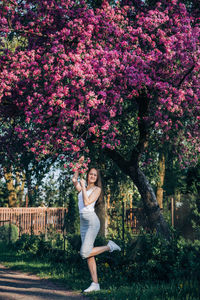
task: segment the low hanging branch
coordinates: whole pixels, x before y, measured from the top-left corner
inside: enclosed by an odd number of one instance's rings
[[[195,65],[193,65],[184,76],[179,83],[177,87],[180,88],[182,84],[186,78],[191,72],[192,74],[193,69],[194,71]]]

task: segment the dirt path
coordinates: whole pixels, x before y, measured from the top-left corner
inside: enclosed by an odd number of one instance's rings
[[[42,279],[36,276],[21,272],[12,270],[7,268],[0,264],[0,300],[43,300],[43,299],[47,300],[85,300],[90,298],[83,296],[79,293],[72,291],[67,291],[63,286],[59,286],[50,281],[51,280]]]

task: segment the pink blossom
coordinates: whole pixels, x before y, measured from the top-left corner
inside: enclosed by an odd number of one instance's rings
[[[72,150],[76,152],[79,152],[80,151],[80,147],[76,146],[77,145],[72,145]]]
[[[19,4],[19,9],[15,9],[13,5],[5,6],[4,10],[0,10],[0,15],[2,35],[6,37],[12,32],[7,20],[7,15],[11,16],[12,25],[14,30],[22,32],[27,44],[23,50],[19,47],[14,51],[3,51],[0,57],[1,66],[0,81],[0,101],[8,103],[8,110],[4,117],[9,118],[8,112],[17,108],[13,115],[18,114],[22,118],[15,130],[19,137],[25,139],[24,144],[30,149],[35,147],[38,156],[42,156],[49,154],[57,156],[63,153],[65,158],[69,154],[76,158],[78,154],[90,151],[86,146],[86,139],[93,135],[95,142],[112,149],[120,144],[120,140],[123,135],[121,128],[130,129],[129,135],[138,134],[138,125],[144,124],[152,133],[157,142],[155,146],[159,148],[161,143],[168,141],[177,152],[181,152],[181,158],[188,162],[189,153],[196,153],[199,143],[199,64],[200,52],[199,39],[200,35],[199,20],[194,13],[190,11],[179,1],[167,1],[165,5],[157,3],[154,8],[143,10],[137,9],[136,17],[130,19],[130,12],[136,12],[135,7],[131,4],[122,7],[103,2],[102,7],[95,10],[89,9],[83,2],[77,10],[74,2],[70,0],[64,1],[48,0],[44,2],[39,1],[34,14],[26,12],[33,12],[30,3]],[[148,105],[148,111],[143,115],[138,116],[138,110],[143,96]],[[132,113],[130,122],[122,125],[120,116],[127,112]],[[186,147],[189,142],[192,149]],[[26,15],[27,22],[23,23]]]
[[[110,121],[107,120],[103,126],[100,128],[103,130],[108,130],[110,126]]]

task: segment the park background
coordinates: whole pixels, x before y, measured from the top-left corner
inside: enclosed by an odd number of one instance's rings
[[[82,153],[86,158],[85,170],[89,165],[100,168],[105,194],[96,210],[101,220],[101,230],[97,240],[97,245],[113,238],[122,248],[122,253],[104,254],[97,258],[98,272],[103,290],[94,295],[94,299],[177,299],[199,299],[200,208],[199,171],[199,53],[199,1],[123,1],[117,2],[85,1],[51,1],[40,3],[33,1],[1,1],[1,45],[0,160],[1,167],[0,194],[0,219],[1,261],[10,266],[24,270],[28,270],[63,281],[69,287],[78,290],[83,289],[89,280],[87,268],[80,257],[79,217],[77,207],[77,195],[71,183],[72,174],[77,167],[76,162]]]

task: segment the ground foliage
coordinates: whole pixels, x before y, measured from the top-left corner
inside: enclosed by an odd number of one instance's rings
[[[101,291],[90,295],[90,299],[108,299],[112,300],[117,299],[150,299],[164,299],[168,300],[187,299],[195,300],[199,299],[200,293],[198,282],[200,278],[199,267],[199,255],[200,245],[199,241],[189,242],[178,237],[173,230],[174,238],[170,243],[157,235],[141,234],[137,239],[132,236],[127,236],[125,242],[117,241],[124,250],[120,253],[105,253],[97,257],[98,273]],[[81,240],[79,235],[71,234],[67,236],[66,251],[62,249],[60,244],[54,242],[60,240],[60,236],[53,235],[48,241],[43,237],[23,235],[16,243],[7,246],[0,244],[1,253],[0,257],[0,261],[7,265],[12,267],[17,270],[22,270],[26,272],[32,272],[46,278],[49,277],[57,282],[61,282],[69,288],[77,290],[83,290],[90,281],[90,277],[86,262],[82,260],[78,252],[81,245]],[[105,239],[98,237],[96,241],[96,245],[101,245],[106,243]]]
[[[127,284],[149,280],[153,280],[170,281],[178,278],[191,280],[193,278],[200,279],[200,267],[199,262],[200,244],[199,240],[189,241],[177,237],[174,231],[174,237],[170,242],[154,234],[142,234],[136,238],[127,234],[125,241],[119,240],[117,241],[122,248],[122,252],[113,254],[105,253],[97,257],[98,269],[100,279],[107,287],[110,275],[114,281],[122,284],[126,282]],[[50,240],[35,236],[24,235],[12,246],[18,254],[31,254],[35,257],[40,257],[51,262],[67,264],[70,269],[76,268],[81,264],[84,269],[87,270],[87,264],[82,261],[79,252],[81,244],[81,240],[79,235],[69,234],[66,238],[66,251],[62,250],[61,236],[54,237],[54,243]],[[98,237],[95,243],[97,246],[107,243],[103,237]]]

